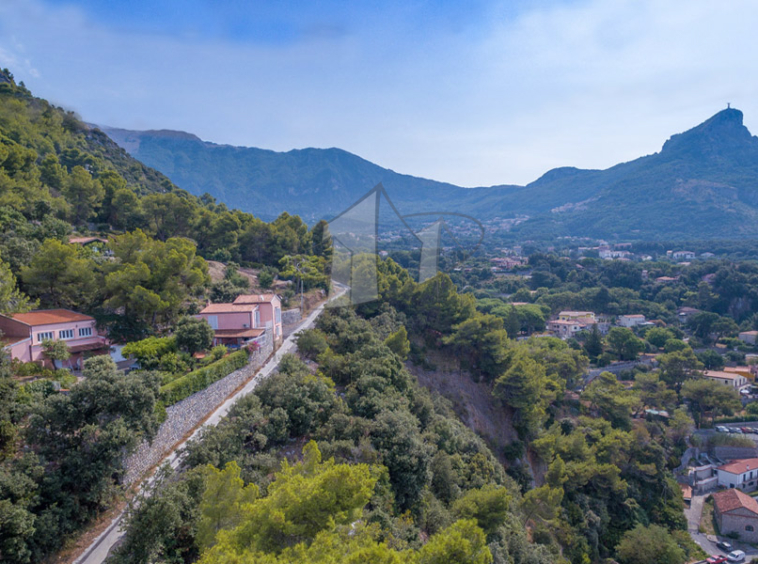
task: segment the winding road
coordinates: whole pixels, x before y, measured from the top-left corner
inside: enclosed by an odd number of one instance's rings
[[[237,400],[251,393],[261,381],[265,379],[275,371],[284,355],[296,350],[295,338],[298,331],[311,328],[328,303],[340,297],[347,291],[347,287],[340,287],[334,296],[314,310],[295,331],[286,338],[271,358],[245,386],[213,411],[209,417],[187,439],[177,444],[171,452],[161,461],[161,465],[167,463],[174,469],[179,467],[183,458],[182,447],[189,441],[197,437],[204,428],[217,425],[228,413]],[[125,513],[123,511],[113,519],[108,527],[90,544],[74,562],[74,564],[101,564],[105,562],[113,546],[125,535],[122,526]],[[149,491],[149,487],[154,483],[155,473],[139,488],[141,492]]]

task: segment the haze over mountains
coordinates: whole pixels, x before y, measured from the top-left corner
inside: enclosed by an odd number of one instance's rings
[[[212,144],[188,133],[171,131],[132,131],[104,127],[105,132],[137,159],[165,174],[179,186],[197,195],[207,192],[226,204],[270,220],[286,209],[312,223],[322,218],[331,219],[356,201],[380,181],[403,214],[427,211],[448,211],[469,214],[481,220],[527,215],[531,218],[515,228],[522,237],[568,235],[626,239],[685,239],[758,237],[758,141],[743,124],[743,114],[738,109],[725,109],[693,129],[670,137],[660,152],[603,170],[585,170],[567,167],[552,170],[526,186],[507,185],[483,188],[467,188],[396,173],[340,149],[303,149],[282,153],[260,149]]]

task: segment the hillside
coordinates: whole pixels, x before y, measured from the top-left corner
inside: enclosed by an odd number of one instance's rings
[[[272,220],[285,210],[298,215],[310,223],[335,216],[360,198],[381,181],[394,203],[406,213],[456,206],[462,201],[475,202],[483,192],[398,173],[381,167],[341,149],[301,149],[283,153],[255,148],[237,147],[206,142],[191,134],[175,131],[133,131],[103,127],[109,136],[137,158],[164,173],[176,183],[196,195],[208,193],[229,206],[253,213],[265,220]]]
[[[400,174],[380,167],[340,149],[304,149],[280,153],[259,149],[216,145],[182,132],[156,131],[138,132],[105,128],[109,135],[136,157],[164,173],[176,183],[197,195],[207,192],[230,205],[249,210],[265,218],[274,217],[285,208],[311,222],[336,215],[380,180],[403,213],[443,210],[469,214],[483,220],[525,214],[532,218],[519,226],[517,233],[523,238],[570,235],[626,239],[738,238],[758,236],[758,141],[743,124],[743,114],[737,109],[726,109],[689,131],[672,136],[658,153],[602,170],[584,170],[568,167],[554,169],[528,185],[469,189]]]

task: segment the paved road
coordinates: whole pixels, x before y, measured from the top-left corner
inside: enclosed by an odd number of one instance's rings
[[[203,424],[197,428],[189,438],[177,445],[171,453],[162,462],[168,462],[173,469],[178,468],[182,460],[181,448],[188,441],[199,435],[203,428],[217,425],[220,420],[224,418],[237,400],[253,391],[260,381],[266,378],[277,368],[282,356],[296,350],[295,332],[285,339],[274,355],[248,383],[238,392],[229,398],[211,414]],[[93,541],[74,562],[74,564],[102,564],[106,559],[111,549],[120,539],[124,533],[121,527],[124,516],[123,512],[114,518],[108,528]],[[312,327],[316,319],[322,312],[326,304],[322,304],[310,314],[298,329],[298,331]],[[149,491],[149,487],[156,480],[153,474],[141,488],[142,492]],[[341,288],[331,299],[336,299],[346,292],[346,288]]]

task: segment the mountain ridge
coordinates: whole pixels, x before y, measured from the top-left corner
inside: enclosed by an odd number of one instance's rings
[[[162,130],[141,132],[103,127],[104,131],[135,157],[165,174],[176,184],[198,195],[206,191],[221,201],[270,219],[286,209],[310,222],[334,217],[381,181],[402,213],[445,209],[468,214],[483,220],[527,215],[531,218],[514,229],[514,236],[522,238],[572,235],[622,239],[732,238],[758,235],[758,140],[744,125],[744,117],[740,109],[726,108],[696,126],[668,138],[658,152],[604,169],[582,169],[570,166],[551,169],[529,184],[468,188],[395,172],[339,148],[303,148],[283,152],[205,142],[191,133]]]

